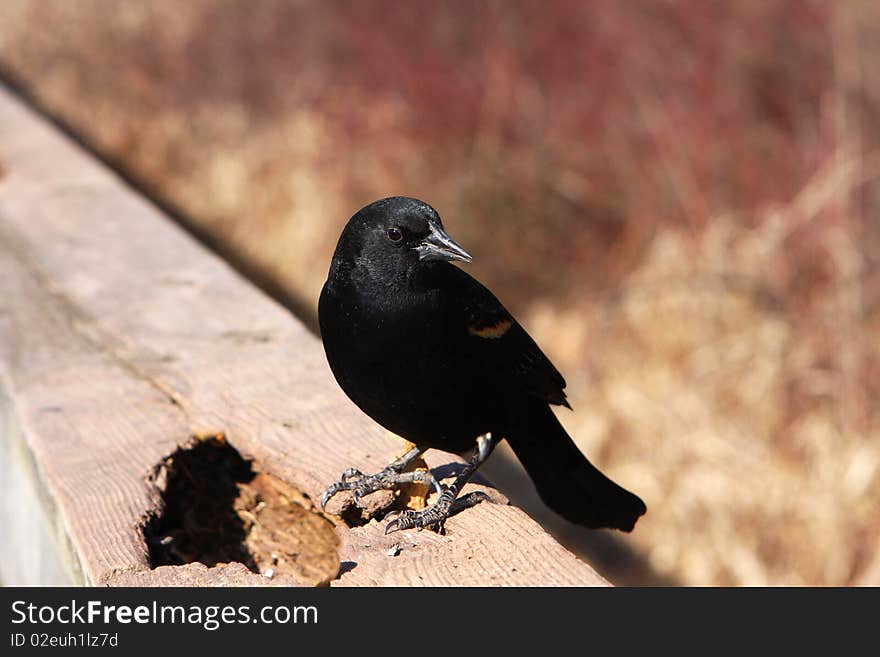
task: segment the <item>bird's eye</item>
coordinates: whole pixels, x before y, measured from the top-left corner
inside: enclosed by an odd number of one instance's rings
[[[387,235],[390,241],[395,242],[399,242],[403,236],[401,231],[397,228],[391,228],[387,231]]]

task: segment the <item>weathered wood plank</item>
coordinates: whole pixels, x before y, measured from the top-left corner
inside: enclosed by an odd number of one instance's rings
[[[222,434],[261,470],[283,480],[313,500],[347,466],[378,470],[400,449],[400,443],[371,422],[345,398],[333,380],[318,340],[303,325],[132,191],[113,174],[0,89],[0,295],[0,383],[5,391],[3,411],[21,427],[19,441],[35,462],[34,483],[70,545],[69,558],[86,584],[265,583],[265,578],[234,566],[220,569],[191,566],[150,571],[140,524],[158,504],[157,492],[145,479],[154,466],[195,434]],[[447,536],[409,530],[385,537],[376,521],[354,530],[340,524],[342,574],[334,585],[494,585],[605,585],[605,580],[554,541],[539,526],[497,492],[489,490],[496,503],[483,503],[449,520]],[[430,451],[428,461],[432,468],[458,458]]]
[[[0,468],[0,521],[4,530],[0,533],[0,587],[6,583],[17,583],[23,585],[65,585],[71,583],[73,575],[63,562],[57,547],[58,540],[50,534],[52,526],[40,509],[41,503],[32,480],[34,473],[30,454],[23,442],[21,428],[17,423],[10,400],[0,385]]]

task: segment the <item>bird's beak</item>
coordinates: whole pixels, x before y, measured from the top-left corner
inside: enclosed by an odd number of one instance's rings
[[[432,222],[430,224],[430,234],[415,248],[419,255],[420,260],[443,260],[447,261],[458,260],[465,262],[471,262],[473,257],[459,245],[438,225]]]

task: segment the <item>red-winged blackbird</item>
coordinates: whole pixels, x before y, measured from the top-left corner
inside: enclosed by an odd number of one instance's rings
[[[448,261],[470,261],[472,257],[446,234],[436,211],[424,202],[401,196],[376,201],[357,212],[342,231],[319,302],[319,322],[326,355],[340,387],[363,411],[381,425],[418,446],[374,476],[350,469],[322,495],[322,507],[338,490],[352,490],[356,504],[362,495],[415,480],[430,484],[440,495],[435,503],[423,511],[405,511],[386,525],[386,531],[443,524],[461,487],[493,449],[497,440],[507,439],[548,506],[572,522],[594,528],[607,527],[630,531],[646,509],[641,499],[608,479],[583,456],[556,418],[548,404],[567,405],[564,379],[526,332],[488,289]],[[406,464],[430,447],[462,454],[476,443],[477,447],[468,464],[449,487],[442,488],[428,471],[403,472]]]

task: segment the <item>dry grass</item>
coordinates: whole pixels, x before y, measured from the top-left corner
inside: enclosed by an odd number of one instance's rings
[[[454,234],[477,256],[473,271],[501,294],[567,375],[576,412],[561,417],[593,459],[646,499],[650,511],[628,542],[662,575],[693,584],[880,584],[880,340],[880,184],[880,8],[868,0],[834,4],[806,1],[702,2],[409,3],[171,2],[8,2],[0,5],[0,64],[45,105],[149,188],[313,306],[340,226],[364,202],[397,192],[420,196],[436,205]],[[565,541],[570,531],[549,519]]]
[[[880,506],[880,454],[877,430],[858,430],[867,408],[856,402],[857,417],[845,418],[842,364],[822,362],[821,355],[834,348],[819,336],[801,331],[757,285],[750,274],[764,269],[779,255],[766,228],[743,231],[717,219],[694,246],[670,234],[658,237],[643,266],[626,280],[618,300],[580,312],[569,309],[562,315],[548,306],[535,311],[531,323],[542,335],[556,335],[562,327],[568,352],[559,359],[589,364],[593,380],[572,387],[579,413],[562,417],[587,451],[614,465],[614,472],[654,502],[639,535],[656,569],[695,583],[738,584],[785,584],[850,583],[855,581],[880,540],[876,519]],[[847,321],[833,305],[825,310],[831,341],[839,330],[862,345],[868,345],[868,326],[840,326]],[[858,359],[878,356],[861,350]]]

